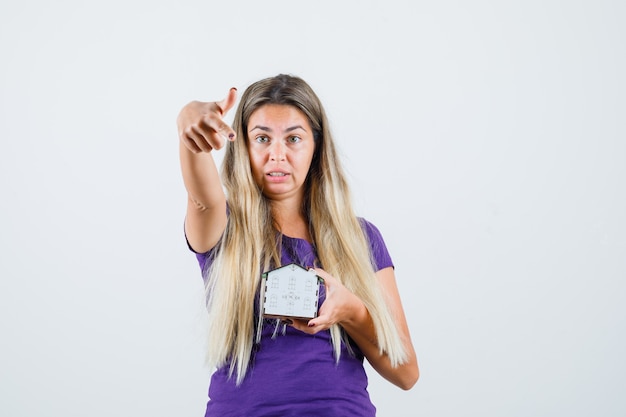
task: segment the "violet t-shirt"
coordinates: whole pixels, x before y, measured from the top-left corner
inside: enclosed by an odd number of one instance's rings
[[[334,356],[329,330],[310,335],[299,331],[289,326],[280,325],[276,336],[276,320],[265,319],[263,327],[261,341],[254,348],[248,372],[240,386],[235,383],[236,376],[228,377],[228,365],[216,370],[211,379],[205,417],[254,416],[322,416],[345,417],[375,416],[376,410],[369,397],[367,390],[368,381],[363,365],[363,355],[355,344],[350,343],[354,353],[350,354],[343,342],[339,363]],[[314,265],[316,254],[313,246],[305,240],[283,236],[281,261],[283,265],[294,262],[306,267]],[[365,219],[359,219],[369,239],[375,271],[394,266],[379,230]],[[213,249],[206,253],[196,254],[202,271],[209,269],[214,255]],[[320,288],[319,306],[325,300],[323,284]]]

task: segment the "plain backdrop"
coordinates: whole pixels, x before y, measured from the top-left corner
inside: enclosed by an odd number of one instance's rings
[[[422,373],[417,385],[406,393],[383,380],[368,367],[371,396],[382,417],[619,416],[626,415],[626,82],[626,3],[619,1],[272,1],[1,1],[0,14],[0,415],[10,417],[53,416],[202,416],[210,374],[204,364],[203,291],[199,268],[182,235],[186,196],[179,169],[176,115],[191,100],[220,100],[232,85],[241,91],[253,81],[280,73],[299,75],[309,82],[324,102],[351,183],[358,213],[378,226],[390,250]]]

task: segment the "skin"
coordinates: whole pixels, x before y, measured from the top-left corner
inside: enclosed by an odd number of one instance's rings
[[[264,105],[252,113],[248,125],[250,164],[254,179],[270,202],[274,218],[283,233],[292,237],[310,240],[307,223],[300,210],[304,192],[303,185],[310,167],[315,147],[312,130],[305,115],[295,107],[284,105]],[[222,148],[227,140],[237,140],[235,133],[222,118],[232,108],[236,100],[236,89],[231,89],[227,97],[219,102],[191,102],[181,110],[177,122],[179,128],[181,169],[188,194],[188,202],[185,226],[189,243],[197,252],[205,252],[217,243],[226,225],[226,200],[211,152]],[[317,274],[324,279],[327,297],[321,306],[318,317],[309,321],[295,320],[291,325],[302,332],[313,334],[329,329],[333,324],[339,324],[359,347],[373,368],[385,378],[402,389],[409,390],[419,378],[419,369],[397,286],[393,268],[386,268],[375,273],[380,281],[409,357],[406,363],[394,368],[386,356],[379,353],[372,319],[362,301],[335,278],[322,269],[316,269]]]
[[[257,185],[263,190],[263,194],[270,200],[273,214],[283,233],[289,236],[310,240],[307,224],[299,209],[303,199],[304,185],[311,163],[315,148],[313,133],[307,118],[301,111],[292,106],[278,105],[265,105],[253,112],[248,122],[248,148],[252,173]]]

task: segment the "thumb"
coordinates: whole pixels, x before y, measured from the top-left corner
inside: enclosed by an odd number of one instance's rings
[[[220,110],[222,115],[223,116],[233,107],[236,101],[237,97],[237,89],[233,86],[229,91],[229,92],[226,98],[216,103]]]
[[[328,288],[328,286],[336,283],[338,281],[334,277],[324,270],[320,268],[312,268],[315,272],[317,276],[321,278],[326,287]]]

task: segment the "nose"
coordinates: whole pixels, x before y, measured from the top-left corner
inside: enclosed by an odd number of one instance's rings
[[[269,150],[270,161],[285,161],[286,145],[281,141],[275,141],[270,145]]]

